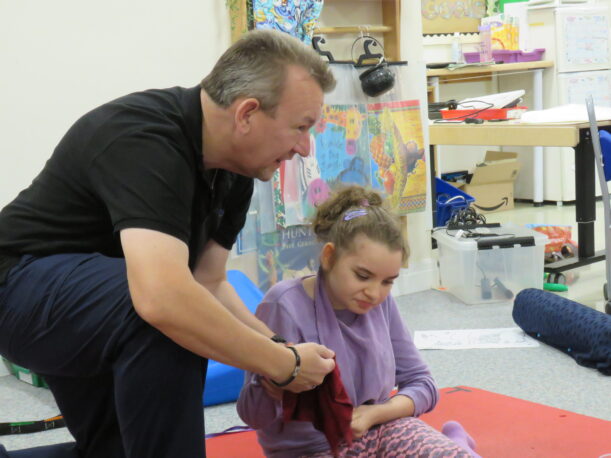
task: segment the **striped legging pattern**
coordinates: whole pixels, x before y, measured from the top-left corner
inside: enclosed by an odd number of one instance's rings
[[[362,437],[353,441],[351,447],[344,443],[340,448],[336,456],[340,458],[346,458],[350,457],[363,458],[470,458],[471,454],[447,437],[418,418],[408,417],[395,420],[372,428]],[[332,452],[328,451],[305,456],[300,458],[333,458]]]

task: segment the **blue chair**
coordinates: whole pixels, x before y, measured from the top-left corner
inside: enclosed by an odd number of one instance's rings
[[[208,406],[235,401],[238,397],[244,380],[244,371],[240,369],[217,362],[213,360],[209,360],[208,368],[206,378],[206,384],[203,396],[203,400],[204,406]],[[261,291],[245,274],[240,271],[234,270],[227,271],[228,280],[235,289],[237,293],[249,310],[254,313],[263,296]]]
[[[601,146],[603,162],[603,167],[606,181],[611,181],[611,133],[602,129],[599,133],[600,142]]]

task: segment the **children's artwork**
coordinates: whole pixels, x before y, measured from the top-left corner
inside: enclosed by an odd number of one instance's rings
[[[273,219],[277,228],[284,228],[308,223],[319,203],[324,202],[333,190],[345,185],[354,184],[377,189],[387,196],[391,206],[396,213],[402,215],[423,209],[426,201],[426,167],[418,100],[369,104],[340,104],[324,106],[321,119],[311,130],[310,153],[307,157],[296,157],[291,161],[284,162],[272,180],[274,203]]]
[[[323,7],[324,0],[252,0],[255,29],[273,29],[285,32],[299,39],[309,45]]]
[[[258,270],[259,286],[261,290],[265,291],[281,280],[296,278],[315,273],[318,268],[318,258],[321,247],[310,227],[305,225],[291,227],[267,234],[260,234],[258,250]]]
[[[368,105],[368,122],[369,146],[371,158],[372,187],[381,190],[387,195],[391,206],[397,214],[404,215],[408,213],[424,209],[426,201],[426,169],[423,138],[419,106],[417,99],[412,101],[385,102]]]
[[[324,105],[321,120],[311,129],[310,153],[307,157],[295,156],[292,161],[284,161],[269,183],[257,183],[258,198],[253,199],[253,205],[258,205],[258,237],[257,244],[260,287],[265,290],[281,279],[291,278],[315,271],[318,261],[319,245],[307,225],[317,206],[328,198],[332,191],[344,185],[354,184],[377,189],[385,195],[394,211],[401,215],[424,209],[426,198],[426,169],[421,121],[418,100],[369,104],[346,104]],[[240,239],[240,253],[248,250],[254,245],[247,229]]]
[[[311,216],[316,206],[327,198],[331,190],[343,185],[354,184],[365,186],[371,186],[371,169],[368,143],[366,106],[362,104],[352,105],[327,105],[323,107],[322,117],[312,130],[313,139],[311,151],[312,160],[316,162],[316,167],[311,162],[308,167],[317,169],[316,178],[309,183],[303,202],[305,216]]]

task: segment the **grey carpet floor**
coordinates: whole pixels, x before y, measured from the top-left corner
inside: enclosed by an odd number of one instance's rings
[[[534,348],[481,349],[461,350],[426,350],[421,353],[429,365],[439,387],[466,385],[555,407],[611,421],[611,377],[605,376],[592,369],[579,366],[569,357],[554,349],[543,344]],[[466,305],[446,293],[438,291],[426,291],[397,298],[402,318],[410,331],[423,330],[496,328],[516,326],[511,316],[512,302],[476,305]],[[0,377],[0,422],[39,419],[57,415],[58,409],[49,391],[27,385],[11,376]],[[0,436],[0,442],[9,450],[72,440],[70,434],[62,429],[26,435]],[[243,424],[235,412],[235,403],[229,403],[205,408],[206,433],[218,432],[232,426]]]

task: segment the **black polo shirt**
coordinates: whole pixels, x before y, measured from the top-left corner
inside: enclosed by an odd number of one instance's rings
[[[145,91],[128,95],[96,108],[79,119],[65,135],[40,173],[26,189],[0,212],[0,281],[23,254],[43,256],[60,253],[85,253],[96,252],[113,257],[123,257],[118,231],[127,228],[145,228],[167,233],[187,243],[190,251],[189,267],[194,267],[198,253],[208,240],[213,239],[229,250],[244,224],[253,190],[253,179],[222,170],[204,171],[202,153],[202,113],[199,88],[175,88]]]

